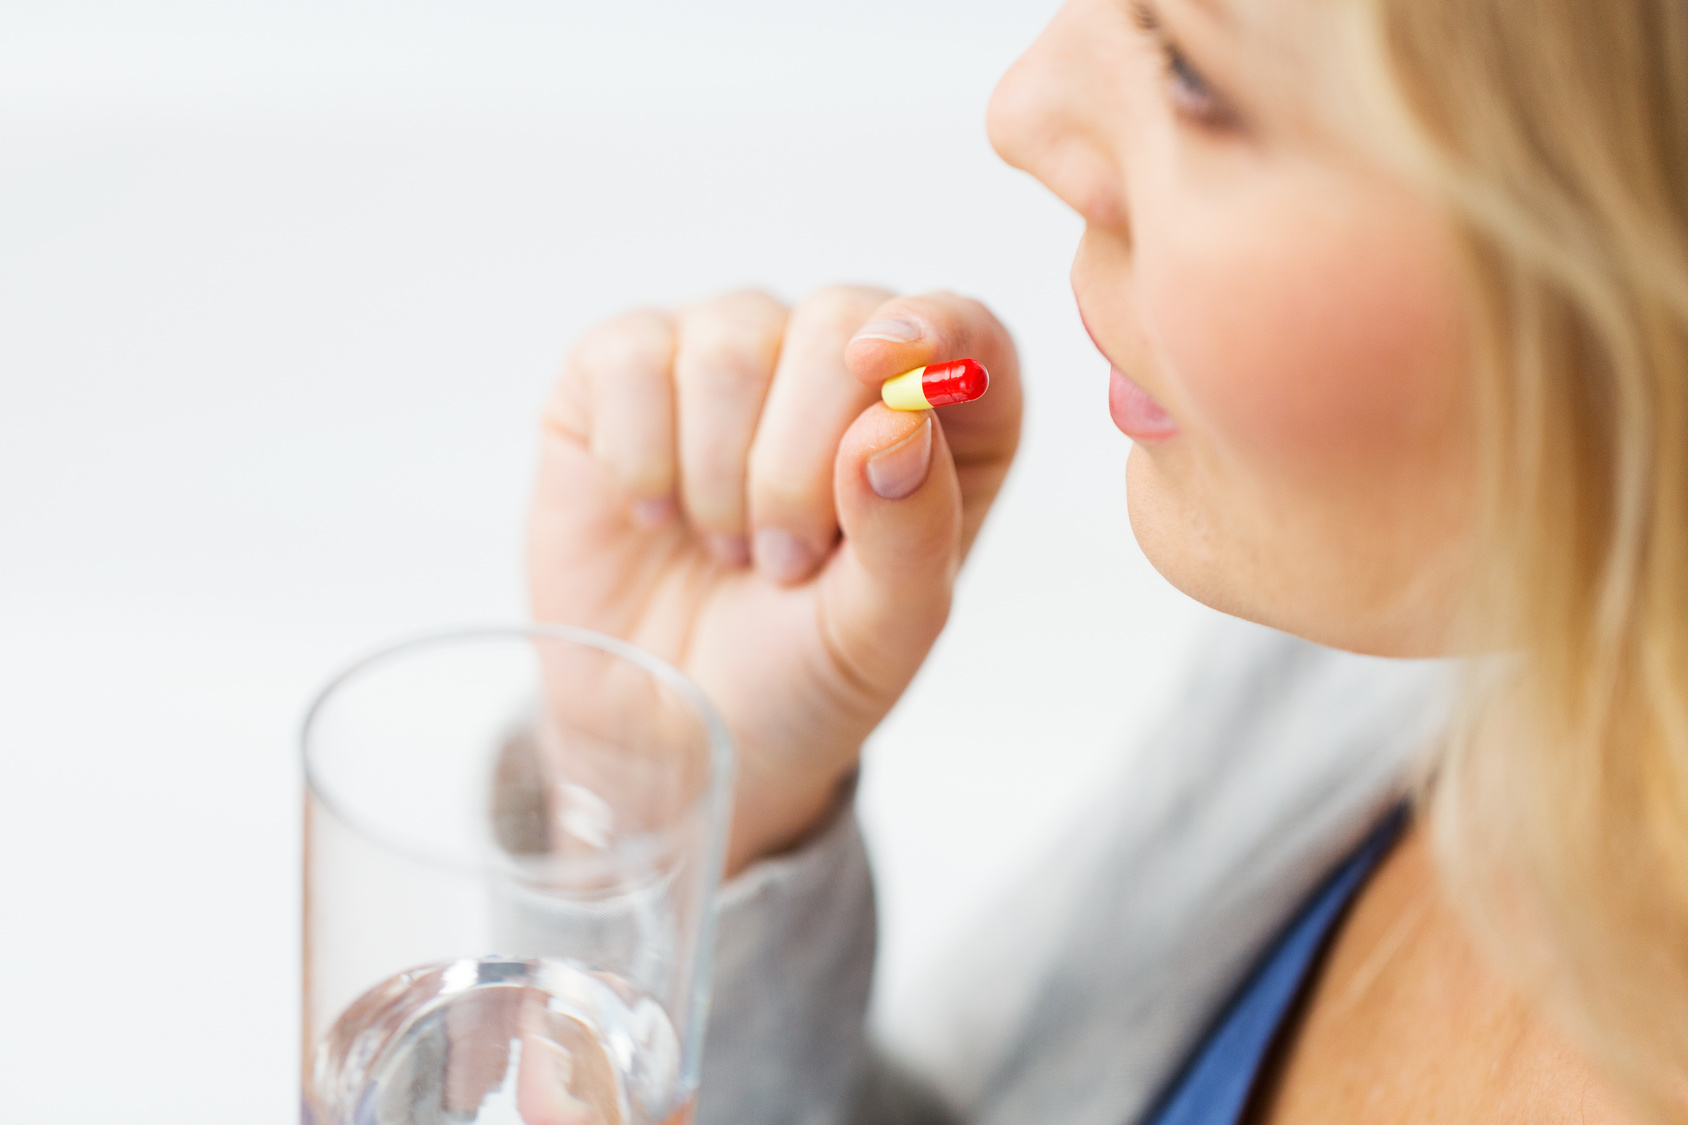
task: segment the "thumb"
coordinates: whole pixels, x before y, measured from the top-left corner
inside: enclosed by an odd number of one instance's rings
[[[961,559],[962,501],[955,465],[940,421],[932,411],[897,412],[876,403],[861,414],[844,435],[834,466],[835,498],[843,540],[822,578],[822,614],[833,654],[853,682],[875,695],[899,696],[923,660],[947,619],[953,582]]]

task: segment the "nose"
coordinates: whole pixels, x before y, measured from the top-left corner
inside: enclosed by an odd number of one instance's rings
[[[1114,95],[1105,59],[1098,58],[1093,20],[1085,8],[1095,6],[1094,0],[1070,0],[1036,41],[1003,76],[992,95],[987,116],[988,135],[995,150],[1009,164],[1031,174],[1092,225],[1124,231],[1128,226],[1121,171],[1114,154],[1122,138],[1111,136],[1109,108]]]

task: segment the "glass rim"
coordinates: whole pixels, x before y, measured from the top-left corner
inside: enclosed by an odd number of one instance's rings
[[[385,661],[424,649],[477,641],[551,640],[575,644],[626,660],[677,693],[702,721],[709,745],[708,783],[687,807],[689,812],[710,804],[713,824],[710,869],[718,869],[724,860],[728,833],[726,824],[737,757],[731,735],[716,709],[692,680],[672,664],[627,641],[582,627],[533,623],[472,625],[423,631],[372,647],[340,667],[315,690],[298,729],[298,751],[307,798],[313,798],[350,830],[386,851],[444,870],[509,874],[507,869],[493,860],[461,861],[401,843],[354,815],[330,793],[313,766],[312,731],[321,711],[338,690],[361,673]],[[629,842],[660,850],[660,842],[676,828],[673,824],[629,835]]]

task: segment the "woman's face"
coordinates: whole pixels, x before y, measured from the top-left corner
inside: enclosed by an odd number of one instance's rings
[[[1083,217],[1087,226],[1072,269],[1073,290],[1089,331],[1112,366],[1107,402],[1116,425],[1135,441],[1128,465],[1128,504],[1135,534],[1151,561],[1174,585],[1213,607],[1336,646],[1380,654],[1421,655],[1440,651],[1464,578],[1474,442],[1461,270],[1452,223],[1425,198],[1366,158],[1333,127],[1343,86],[1308,37],[1295,47],[1285,29],[1309,18],[1308,0],[1072,0],[1003,80],[990,107],[991,140],[1005,159],[1037,177]]]

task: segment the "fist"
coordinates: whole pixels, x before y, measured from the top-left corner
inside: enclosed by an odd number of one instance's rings
[[[1021,398],[1017,356],[1008,334],[984,305],[948,294],[900,298],[867,288],[827,289],[790,308],[760,292],[734,294],[680,310],[629,312],[594,329],[576,347],[545,411],[540,475],[531,511],[528,559],[532,602],[538,620],[584,626],[627,639],[681,667],[715,703],[739,744],[740,762],[729,870],[794,843],[826,812],[865,739],[905,690],[947,619],[953,580],[1009,467],[1018,440]],[[878,403],[881,382],[911,368],[971,356],[986,364],[991,390],[980,401],[918,413],[893,412]]]

